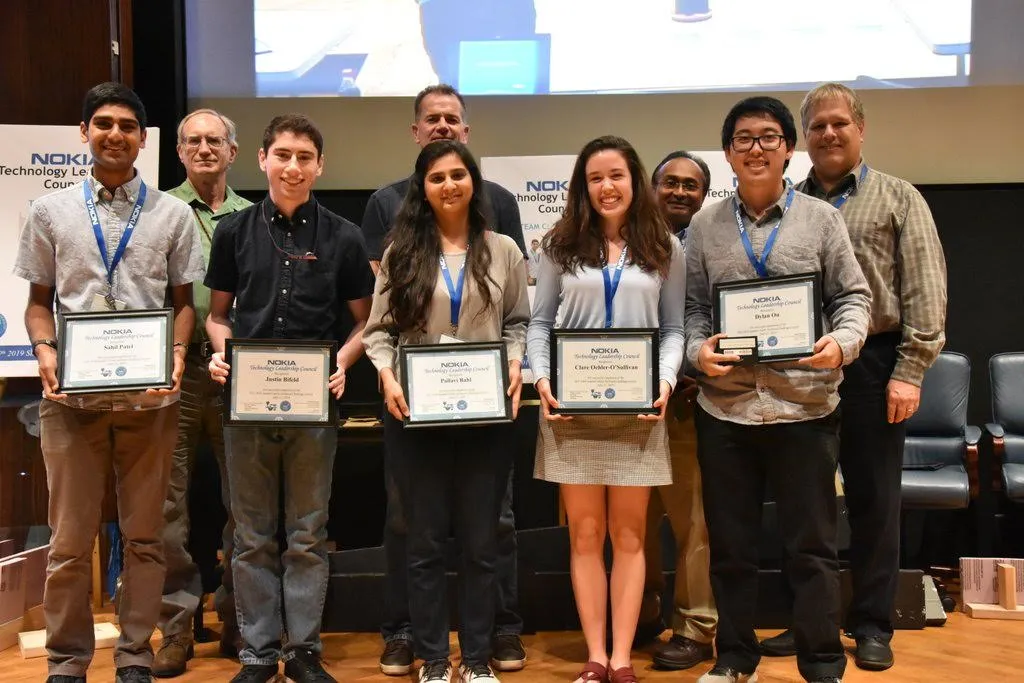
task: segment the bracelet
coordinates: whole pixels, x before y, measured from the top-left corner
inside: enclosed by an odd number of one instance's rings
[[[180,347],[187,348],[188,344],[184,342],[174,342],[172,347]]]
[[[56,339],[47,338],[31,341],[31,347],[33,354],[37,345],[44,344],[49,346],[55,350],[59,347]]]

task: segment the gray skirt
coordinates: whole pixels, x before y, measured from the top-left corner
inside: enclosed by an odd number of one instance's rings
[[[672,480],[668,438],[665,421],[642,421],[631,415],[619,416],[577,415],[570,421],[551,422],[540,417],[534,472],[534,478],[561,484],[581,484],[627,486],[657,486],[670,484]]]

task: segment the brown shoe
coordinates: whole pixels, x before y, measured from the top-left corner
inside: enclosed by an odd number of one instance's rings
[[[180,676],[185,673],[187,661],[194,656],[193,640],[190,634],[179,634],[164,638],[159,649],[154,658],[151,670],[152,676],[159,678],[168,678]]]
[[[657,646],[653,654],[653,662],[656,668],[663,670],[682,670],[690,668],[703,661],[712,659],[714,655],[713,645],[700,643],[688,638],[674,633],[670,640]]]

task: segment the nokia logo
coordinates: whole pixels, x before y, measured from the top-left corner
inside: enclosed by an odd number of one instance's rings
[[[89,153],[31,153],[31,165],[57,166],[70,165],[85,166],[90,165],[91,161]]]
[[[774,296],[756,297],[753,299],[753,303],[761,304],[762,303],[768,303],[781,302],[781,296]]]
[[[279,366],[295,366],[297,365],[296,361],[292,360],[268,359],[268,365]]]
[[[442,368],[457,368],[468,367],[471,365],[465,361],[451,361],[449,362],[442,362],[441,365]]]
[[[526,191],[542,192],[553,191],[568,191],[568,180],[536,180],[534,181],[526,181]]]
[[[104,329],[103,332],[106,335],[114,335],[131,334],[132,330],[128,328],[114,328],[110,329]]]
[[[596,354],[613,354],[618,353],[618,349],[614,347],[595,347],[591,349],[591,353]]]

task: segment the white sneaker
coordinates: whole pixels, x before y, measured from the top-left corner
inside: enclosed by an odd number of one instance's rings
[[[716,665],[710,671],[704,674],[699,678],[697,683],[757,683],[758,679],[757,673],[745,674],[741,673],[730,667]]]
[[[450,662],[446,659],[438,659],[423,663],[419,671],[419,680],[421,683],[432,682],[453,683],[452,676],[453,670]]]
[[[461,678],[461,683],[498,683],[498,679],[489,665],[485,663],[470,665],[462,664],[459,669],[459,675]]]

